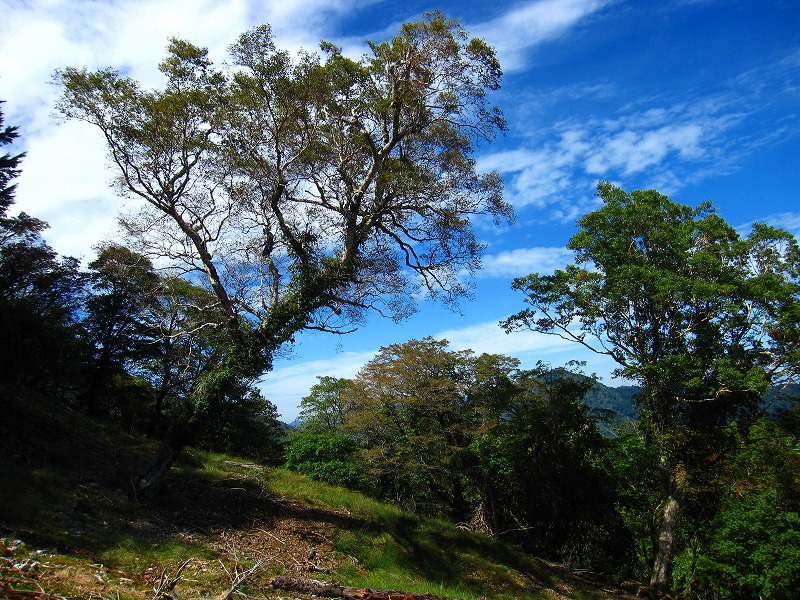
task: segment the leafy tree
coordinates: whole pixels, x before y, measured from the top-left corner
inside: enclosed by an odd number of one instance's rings
[[[551,369],[540,364],[536,369],[514,375],[515,393],[505,397],[505,404],[497,419],[484,435],[476,436],[461,458],[460,469],[467,489],[476,502],[475,523],[522,546],[529,551],[567,562],[575,566],[599,570],[616,569],[628,564],[631,557],[631,538],[615,506],[614,472],[607,451],[608,442],[596,426],[583,399],[594,384],[593,379],[567,369]]]
[[[677,543],[679,507],[690,490],[704,488],[712,481],[712,470],[721,463],[715,459],[731,440],[730,422],[745,426],[759,408],[759,402],[769,385],[796,377],[798,297],[798,246],[787,232],[758,224],[745,240],[705,203],[696,209],[675,203],[655,191],[626,192],[604,181],[597,189],[604,206],[579,220],[580,231],[568,242],[578,263],[549,275],[532,274],[514,281],[513,288],[523,292],[530,307],[502,322],[506,330],[528,329],[561,336],[614,359],[619,367],[615,373],[643,385],[639,410],[649,435],[658,450],[664,474],[663,510],[651,581],[661,591],[670,587],[670,570]]]
[[[329,429],[303,428],[291,435],[285,450],[285,466],[289,469],[305,474],[314,479],[324,481],[331,484],[358,489],[361,485],[361,474],[355,460],[356,445],[352,437],[343,432]]]
[[[357,62],[346,58],[332,44],[322,43],[324,58],[306,53],[295,59],[275,48],[268,25],[246,32],[232,48],[228,71],[214,71],[205,50],[174,38],[160,67],[168,80],[164,90],[142,91],[137,83],[110,69],[97,72],[68,68],[56,74],[64,93],[59,106],[64,116],[94,123],[104,134],[122,193],[145,201],[141,211],[126,218],[126,228],[145,254],[168,259],[188,273],[202,273],[215,296],[230,340],[225,359],[193,389],[198,410],[220,396],[229,380],[259,375],[271,367],[273,354],[306,328],[344,333],[361,324],[369,309],[400,320],[412,311],[420,288],[451,303],[468,292],[461,273],[478,269],[482,245],[477,242],[470,221],[476,217],[511,218],[511,209],[503,200],[499,175],[478,176],[471,154],[475,143],[506,127],[498,110],[487,104],[486,93],[499,87],[501,72],[493,51],[478,39],[469,40],[460,24],[433,12],[420,22],[406,24],[392,41],[370,45],[371,55]]]
[[[152,410],[146,432],[152,436],[162,424],[162,416],[166,413],[172,420],[185,418],[192,413],[185,405],[190,396],[193,384],[222,359],[218,351],[217,331],[223,328],[223,317],[215,308],[216,304],[213,295],[206,290],[180,277],[170,276],[160,278],[153,302],[146,306],[147,310],[142,317],[146,327],[150,348],[143,360],[134,366],[135,373],[149,381],[155,393]]]
[[[12,182],[19,174],[23,153],[14,155],[5,153],[0,158],[0,360],[4,373],[3,382],[31,385],[65,396],[73,394],[80,384],[75,374],[80,370],[71,358],[81,354],[75,328],[82,287],[78,260],[68,257],[59,259],[58,254],[41,238],[41,232],[49,226],[45,222],[23,213],[13,217],[6,216],[8,209],[13,205],[15,186]],[[0,147],[12,143],[19,135],[16,127],[3,127],[4,117],[0,109]]]
[[[32,386],[72,394],[80,385],[77,375],[81,370],[75,359],[84,352],[78,339],[76,325],[82,292],[82,278],[77,260],[68,257],[60,259],[55,251],[46,244],[33,226],[20,234],[3,232],[4,238],[0,243],[0,319],[2,323],[0,358],[7,380]],[[45,226],[41,221],[21,215],[10,220],[18,224],[25,222]]]
[[[358,444],[360,461],[373,488],[372,493],[423,513],[462,519],[468,515],[469,509],[463,493],[457,459],[486,421],[485,400],[491,395],[485,392],[494,382],[492,378],[478,376],[489,372],[488,363],[494,363],[500,378],[517,365],[514,359],[485,355],[476,360],[471,351],[449,351],[447,341],[426,338],[385,347],[363,367],[345,392],[349,403],[348,420],[345,426]]]
[[[85,302],[86,315],[82,324],[94,348],[91,364],[90,382],[85,396],[89,414],[96,416],[109,410],[104,401],[107,385],[112,376],[119,376],[131,370],[131,363],[143,360],[151,347],[151,340],[145,320],[146,311],[154,303],[160,278],[147,258],[119,244],[104,244],[99,247],[97,258],[89,264],[89,275],[88,282],[90,290]]]
[[[645,432],[634,419],[619,423],[612,431],[609,439],[607,452],[613,467],[613,476],[616,510],[630,535],[633,545],[629,562],[622,571],[626,575],[633,577],[638,581],[644,581],[651,576],[655,544],[658,537],[659,522],[654,518],[663,499],[662,469],[660,465],[658,449],[649,441]]]
[[[797,566],[800,555],[800,460],[797,451],[798,438],[777,421],[762,419],[743,435],[722,476],[724,491],[717,514],[702,529],[694,544],[676,558],[676,576],[688,589],[690,597],[705,598],[746,598],[787,599],[795,596],[800,582]]]
[[[348,379],[325,376],[320,376],[317,383],[312,386],[308,395],[301,399],[299,419],[301,423],[299,430],[291,434],[287,442],[285,453],[286,467],[327,483],[353,488],[361,487],[361,474],[355,457],[356,445],[353,439],[344,429],[350,407],[347,397],[346,388],[352,383]]]
[[[24,153],[13,155],[4,152],[0,157],[0,219],[5,219],[6,213],[9,207],[13,204],[16,185],[11,183],[20,173],[20,164],[23,157]],[[3,127],[5,119],[4,114],[1,107],[0,108],[0,146],[5,146],[13,143],[19,136],[18,127],[14,126],[9,126]],[[1,105],[4,101],[0,101]]]
[[[348,406],[342,393],[350,382],[348,379],[325,376],[318,376],[318,382],[311,387],[309,394],[300,400],[300,411],[298,419],[302,422],[302,427],[307,429],[335,431],[341,429],[347,419]]]
[[[206,421],[198,436],[198,443],[201,447],[218,452],[223,452],[252,457],[275,465],[280,464],[282,457],[282,440],[284,433],[278,419],[277,407],[263,396],[253,381],[244,381],[236,393],[227,395]]]

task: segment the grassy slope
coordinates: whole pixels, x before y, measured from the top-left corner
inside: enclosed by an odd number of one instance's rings
[[[0,598],[49,598],[60,597],[153,599],[175,593],[182,599],[212,597],[229,589],[235,576],[261,560],[263,564],[238,590],[254,598],[286,598],[289,593],[272,591],[268,581],[275,575],[320,579],[347,586],[403,590],[459,598],[625,598],[621,587],[613,588],[520,553],[487,537],[471,534],[439,521],[420,518],[358,494],[319,484],[280,469],[270,469],[232,457],[187,451],[172,473],[163,497],[153,504],[138,503],[131,495],[130,478],[153,447],[151,442],[86,420],[83,416],[17,389],[0,393]]]

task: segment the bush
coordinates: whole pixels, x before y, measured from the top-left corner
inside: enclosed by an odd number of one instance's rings
[[[358,470],[353,462],[355,444],[349,436],[331,431],[319,432],[300,430],[290,438],[285,451],[285,466],[289,469],[307,475],[313,479],[326,482],[330,484],[353,488],[358,488]]]

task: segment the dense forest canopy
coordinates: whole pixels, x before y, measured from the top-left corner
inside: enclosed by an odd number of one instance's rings
[[[396,320],[410,315],[423,292],[452,305],[467,295],[483,249],[475,230],[476,219],[512,220],[497,173],[477,173],[473,145],[505,129],[505,121],[486,96],[500,85],[501,69],[493,50],[439,13],[432,13],[355,62],[325,42],[321,54],[292,55],[276,48],[268,25],[245,32],[230,49],[230,65],[216,70],[204,49],[174,38],[160,67],[168,81],[162,90],[147,90],[116,71],[67,68],[57,73],[63,116],[90,122],[103,132],[120,194],[140,200],[137,210],[122,217],[127,243],[98,241],[96,257],[86,264],[57,254],[40,236],[48,224],[24,213],[9,216],[24,155],[5,152],[0,159],[0,358],[5,386],[38,390],[98,421],[110,422],[162,442],[151,463],[133,478],[137,495],[153,497],[185,443],[254,457],[506,540],[531,553],[578,567],[646,579],[657,589],[699,598],[790,597],[799,585],[800,467],[797,408],[767,414],[770,402],[795,390],[800,366],[800,248],[789,232],[759,224],[742,236],[708,205],[684,206],[653,190],[627,192],[605,181],[597,189],[603,206],[583,216],[570,243],[575,263],[551,274],[529,274],[512,282],[528,306],[503,322],[509,332],[525,329],[559,336],[615,359],[621,375],[635,382],[635,418],[620,418],[586,404],[597,383],[576,365],[523,367],[516,357],[449,349],[448,342],[429,337],[386,346],[350,380],[323,375],[301,404],[302,426],[287,436],[256,383],[282,349],[303,329],[342,334],[364,325],[370,311]],[[10,145],[20,134],[0,114],[0,146]]]

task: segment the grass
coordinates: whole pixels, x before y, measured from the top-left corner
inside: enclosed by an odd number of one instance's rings
[[[555,579],[544,563],[485,536],[460,530],[443,521],[409,514],[392,505],[382,503],[358,493],[311,480],[301,475],[277,468],[268,475],[269,486],[276,492],[316,507],[342,510],[353,519],[338,528],[333,547],[340,553],[353,559],[338,569],[337,574],[351,586],[378,589],[395,589],[466,599],[485,597],[504,598],[544,598],[535,588],[554,584]]]
[[[151,441],[124,434],[27,393],[4,398],[7,421],[0,425],[0,597],[13,588],[79,598],[151,599],[159,584],[176,579],[175,591],[182,598],[212,597],[229,588],[232,577],[261,560],[264,566],[239,590],[253,598],[288,597],[285,591],[278,596],[268,583],[274,575],[322,579],[346,586],[409,591],[463,599],[610,598],[597,586],[488,537],[460,530],[445,522],[410,514],[360,494],[311,480],[296,473],[254,464],[252,460],[189,449],[174,466],[162,497],[152,504],[139,503],[130,495],[130,476],[154,448]]]

